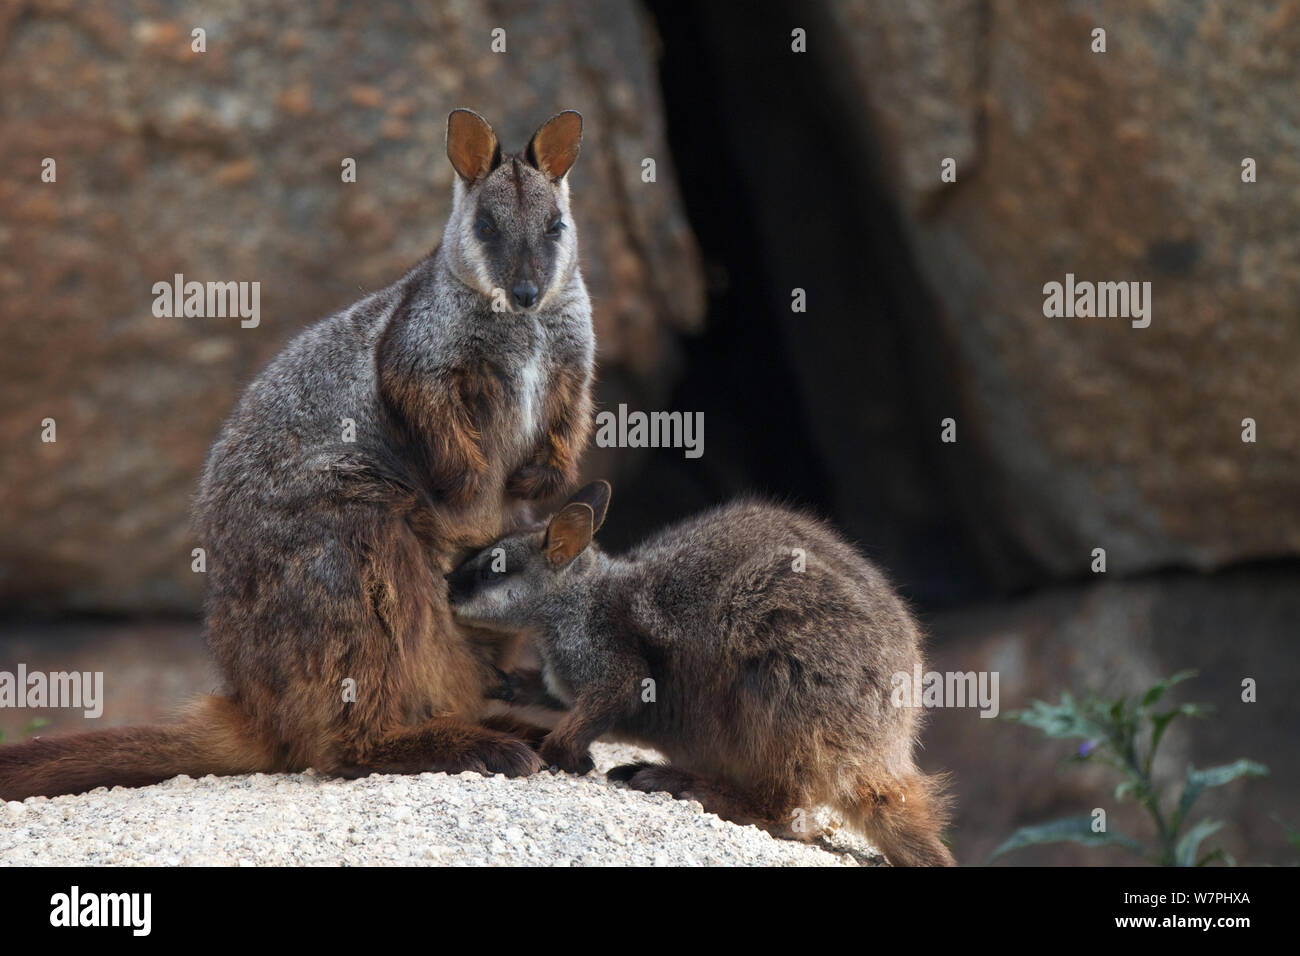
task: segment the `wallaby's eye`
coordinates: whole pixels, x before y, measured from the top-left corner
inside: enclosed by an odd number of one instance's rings
[[[490,239],[496,235],[496,230],[492,222],[485,217],[481,216],[476,220],[475,231],[479,239],[484,240]]]
[[[545,232],[545,236],[550,239],[558,239],[566,227],[564,220],[558,216],[548,224]]]

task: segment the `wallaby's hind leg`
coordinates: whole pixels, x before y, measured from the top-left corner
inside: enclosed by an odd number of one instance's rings
[[[329,748],[326,770],[350,778],[375,773],[469,772],[523,776],[540,770],[540,760],[534,750],[508,727],[481,726],[474,719],[486,688],[482,665],[451,619],[444,592],[420,540],[397,516],[384,512],[363,540],[369,542],[366,562],[355,567],[356,580],[329,630],[339,635],[332,655],[342,661],[326,660],[315,667],[326,675],[320,686],[336,689],[345,677],[353,679],[358,687],[379,689],[344,704],[331,694],[321,722],[331,729],[334,745]],[[418,713],[439,715],[417,722],[410,715]]]
[[[614,767],[606,775],[608,780],[628,783],[630,788],[646,792],[668,792],[676,798],[700,802],[705,811],[740,825],[756,825],[781,836],[791,836],[790,825],[793,802],[785,800],[761,800],[727,785],[669,765],[642,762]]]
[[[480,723],[485,728],[507,734],[521,739],[535,750],[539,748],[542,742],[550,732],[548,728],[535,725],[506,714],[485,717]]]
[[[469,771],[487,774],[501,773],[511,777],[529,775],[541,769],[540,758],[527,742],[514,735],[452,718],[435,718],[418,727],[395,733],[381,739],[364,754],[347,761],[333,770],[341,776],[353,778],[375,773],[411,774],[425,772],[459,773]]]

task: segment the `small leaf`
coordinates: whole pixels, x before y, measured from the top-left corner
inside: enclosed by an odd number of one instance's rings
[[[1145,771],[1149,773],[1161,740],[1169,723],[1179,712],[1175,710],[1155,714],[1150,717],[1152,725],[1151,738],[1145,765]]]
[[[1007,720],[1035,728],[1051,738],[1081,737],[1087,739],[1106,739],[1109,735],[1105,726],[1079,711],[1069,694],[1063,694],[1061,704],[1055,705],[1035,700],[1028,710],[1014,711],[1006,715]]]
[[[1116,786],[1114,795],[1117,800],[1122,800],[1134,791],[1135,785],[1133,781],[1123,781]]]
[[[1168,689],[1176,684],[1196,676],[1197,670],[1183,670],[1154,684],[1143,696],[1140,707],[1144,711],[1158,701]]]
[[[1099,833],[1092,831],[1092,820],[1086,817],[1060,820],[1034,826],[1022,827],[1016,831],[990,855],[989,860],[1012,850],[1032,845],[1062,842],[1073,842],[1089,846],[1118,845],[1145,856],[1145,848],[1135,840],[1121,833],[1109,831]]]
[[[1175,832],[1205,788],[1224,785],[1244,776],[1266,776],[1269,772],[1267,767],[1257,762],[1241,759],[1233,763],[1199,770],[1189,765],[1186,774],[1186,781],[1177,812],[1172,821]]]
[[[1176,716],[1205,717],[1211,709],[1194,704],[1184,704],[1172,710],[1150,715],[1152,725],[1151,739],[1144,765],[1144,772],[1149,775],[1158,747],[1169,724]]]
[[[1202,819],[1189,830],[1178,842],[1175,849],[1175,862],[1177,866],[1189,867],[1194,865],[1199,846],[1203,839],[1216,832],[1224,825],[1222,821],[1207,819]]]

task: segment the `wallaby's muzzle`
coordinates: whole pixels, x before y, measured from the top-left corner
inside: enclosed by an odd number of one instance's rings
[[[526,309],[531,307],[538,301],[539,291],[536,283],[530,280],[521,280],[515,284],[512,290],[513,299],[516,306]]]

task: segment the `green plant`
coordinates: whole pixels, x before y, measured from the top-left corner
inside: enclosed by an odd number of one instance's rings
[[[29,737],[33,736],[36,732],[49,724],[49,720],[45,718],[37,717],[28,722],[24,727],[23,732],[24,736]],[[0,729],[0,744],[4,744],[5,736],[3,729]]]
[[[1176,717],[1205,717],[1211,708],[1186,703],[1158,712],[1155,708],[1170,687],[1194,676],[1196,671],[1183,671],[1156,683],[1138,698],[1105,699],[1090,695],[1079,701],[1064,692],[1058,705],[1035,700],[1029,709],[1006,714],[1004,719],[1038,729],[1049,738],[1073,738],[1083,740],[1071,759],[1075,761],[1099,761],[1116,769],[1123,778],[1114,791],[1116,799],[1134,798],[1152,817],[1156,831],[1156,844],[1150,847],[1129,836],[1106,828],[1095,832],[1091,817],[1075,818],[1021,828],[995,850],[989,859],[1027,845],[1070,841],[1089,846],[1121,846],[1157,864],[1167,866],[1200,866],[1217,859],[1232,864],[1236,863],[1221,847],[1198,857],[1201,842],[1224,826],[1222,821],[1203,818],[1188,827],[1188,814],[1204,790],[1247,776],[1265,776],[1269,771],[1264,765],[1245,759],[1201,770],[1188,765],[1180,797],[1172,810],[1166,811],[1152,776],[1152,765],[1165,732]]]

